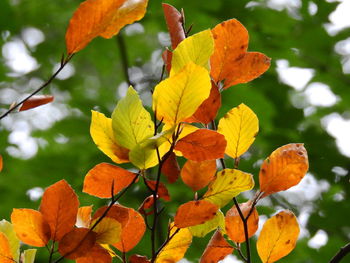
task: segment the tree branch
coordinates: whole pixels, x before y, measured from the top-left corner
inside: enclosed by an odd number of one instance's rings
[[[133,86],[133,84],[130,80],[130,78],[128,70],[129,67],[127,54],[127,50],[124,39],[123,35],[120,32],[116,37],[117,43],[120,51],[121,59],[122,66],[126,82],[127,82],[129,86]]]
[[[335,256],[331,259],[329,263],[337,263],[341,261],[346,255],[350,253],[350,243],[348,243],[348,244],[341,248],[340,249]]]

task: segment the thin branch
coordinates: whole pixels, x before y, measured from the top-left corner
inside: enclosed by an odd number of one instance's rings
[[[116,37],[117,43],[120,51],[121,59],[122,66],[126,82],[127,82],[129,86],[133,86],[133,84],[130,80],[130,78],[128,70],[129,67],[127,54],[127,50],[123,35],[120,32]]]
[[[348,244],[341,248],[340,249],[335,256],[331,259],[329,263],[337,263],[341,261],[346,255],[350,253],[350,243],[348,243]]]
[[[52,259],[54,253],[54,249],[55,241],[53,241],[51,245],[49,259],[49,263],[53,260]]]

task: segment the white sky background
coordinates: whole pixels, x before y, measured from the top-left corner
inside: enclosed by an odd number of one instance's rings
[[[44,147],[46,142],[30,136],[32,129],[46,129],[50,127],[56,122],[71,114],[81,114],[75,110],[70,109],[62,102],[69,98],[69,94],[52,89],[51,91],[55,97],[55,102],[45,105],[45,112],[41,109],[33,109],[27,112],[21,112],[22,118],[11,115],[4,119],[2,123],[5,128],[12,131],[8,142],[17,146],[10,146],[5,150],[11,155],[25,159],[33,157],[37,152],[39,147]],[[294,88],[295,92],[291,97],[291,102],[295,107],[304,109],[305,116],[311,115],[320,107],[331,107],[342,99],[332,92],[332,88],[323,83],[311,82],[315,71],[310,68],[301,68],[290,66],[288,60],[280,59],[276,61],[280,81]],[[23,29],[21,37],[10,36],[8,32],[1,32],[1,36],[6,42],[2,47],[2,54],[6,64],[12,71],[10,76],[20,77],[40,67],[35,58],[30,55],[45,38],[44,34],[38,29],[32,27]],[[346,156],[350,157],[350,120],[345,119],[341,114],[336,112],[322,118],[321,123],[325,130],[335,139],[340,152]],[[289,199],[299,197],[298,202],[308,202],[318,198],[322,192],[329,188],[324,181],[318,181],[312,175],[308,175],[301,184],[282,194]],[[331,23],[324,25],[329,35],[334,35],[344,28],[350,26],[350,0],[343,0],[336,10],[329,16]],[[337,43],[334,51],[341,55],[344,74],[350,74],[350,37]],[[291,16],[295,16],[297,10],[301,5],[301,0],[267,0],[269,7],[278,10],[287,9]],[[0,81],[0,104],[9,104],[24,96],[15,90],[2,86]],[[309,241],[308,246],[317,249],[326,244],[328,239],[326,232],[321,229]],[[305,211],[300,214],[299,221],[304,228],[302,232],[304,237],[309,235],[305,228],[311,208],[305,205]],[[67,79],[75,74],[75,68],[69,64],[58,76],[57,79]],[[42,192],[41,188],[28,189],[28,195],[30,199],[35,200],[41,196]],[[333,172],[338,176],[345,176],[349,172],[340,167],[334,167]],[[235,263],[242,262],[234,256],[230,256],[221,262],[228,263]],[[317,1],[325,0],[316,0],[309,7],[310,14],[317,14]],[[32,79],[28,86],[36,87],[43,81],[39,79]],[[138,23],[134,26],[137,34],[144,32],[142,25]],[[70,140],[59,135],[56,142],[66,143]],[[247,6],[253,6],[257,3],[252,1]],[[58,65],[54,65],[53,71],[57,69]],[[305,192],[312,196],[304,196]],[[305,100],[300,100],[301,95]],[[341,200],[341,195],[336,198]],[[186,259],[180,262],[186,263]]]

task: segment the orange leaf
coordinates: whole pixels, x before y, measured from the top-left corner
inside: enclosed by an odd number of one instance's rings
[[[248,42],[248,33],[244,26],[235,19],[231,19],[218,24],[212,31],[213,36],[215,43],[215,49],[210,61],[211,65],[211,75],[217,83],[224,80],[224,84],[223,88],[228,88],[233,85],[248,82],[258,77],[268,69],[270,65],[270,58],[269,58],[263,54],[255,52],[247,52]]]
[[[153,214],[154,210],[152,210],[148,212],[145,210],[152,209],[153,207],[154,201],[154,197],[155,196],[151,195],[146,198],[138,209],[139,212],[144,215],[149,215]]]
[[[89,206],[80,207],[78,210],[76,224],[74,224],[78,227],[83,227],[87,228],[90,226],[91,218],[92,206],[93,205]]]
[[[74,191],[71,187],[65,180],[61,180],[47,188],[44,192],[39,210],[43,214],[44,218],[50,226],[52,235],[51,239],[55,241],[59,241],[65,234],[69,232],[73,229],[76,222],[79,204],[78,198]]]
[[[86,255],[92,248],[95,244],[96,240],[96,233],[87,228],[75,228],[68,233],[60,240],[58,248],[59,253],[64,257],[73,260]]]
[[[237,206],[233,206],[226,214],[225,220],[226,232],[230,239],[235,242],[240,243],[245,242],[245,235],[243,222],[236,207]],[[258,228],[259,216],[255,207],[253,211],[247,220],[248,232],[248,236],[249,238],[254,235]],[[251,201],[240,204],[239,206],[245,218],[248,215],[251,208]]]
[[[23,111],[38,107],[39,106],[44,105],[53,101],[54,99],[55,98],[51,95],[34,95],[36,96],[32,96],[32,97],[25,101],[19,109],[19,111]]]
[[[201,122],[199,123],[207,124],[214,120],[220,107],[221,107],[221,94],[220,94],[218,86],[216,85],[214,81],[211,81],[212,86],[209,97],[205,100],[202,103],[196,111],[193,116],[186,120],[186,122]]]
[[[205,129],[199,129],[194,132],[184,137],[177,142],[175,149],[181,151],[184,156],[188,159],[195,161],[199,161],[212,160],[224,157],[225,149],[227,143],[223,135],[211,130]]]
[[[160,181],[158,187],[158,191],[157,193],[159,197],[164,199],[166,201],[170,201],[171,199],[168,190],[165,185],[161,182]],[[154,191],[155,191],[156,185],[156,181],[147,180],[147,185]]]
[[[8,239],[4,233],[0,232],[0,262],[3,263],[12,263],[17,261],[13,258],[13,256],[11,250],[10,244]]]
[[[163,3],[162,6],[163,6],[163,10],[166,22],[170,36],[172,45],[172,49],[175,49],[180,42],[184,39],[186,38],[186,37],[183,26],[183,18],[181,14],[177,9],[172,6],[168,4]]]
[[[224,259],[227,255],[232,254],[233,250],[234,250],[232,246],[226,241],[219,230],[217,230],[212,237],[207,246],[200,260],[200,263],[206,263],[219,262],[219,261]]]
[[[0,156],[0,173],[2,171],[3,167],[3,159],[1,155]]]
[[[112,258],[108,251],[97,244],[95,244],[89,251],[85,256],[77,258],[76,263],[110,263],[112,262]]]
[[[204,200],[199,200],[197,201],[191,201],[181,205],[178,209],[175,216],[174,221],[175,226],[179,228],[183,228],[200,224],[202,224],[211,219],[215,216],[217,211],[219,207],[211,202]]]
[[[101,36],[105,38],[110,38],[115,35],[126,25],[141,19],[144,15],[147,7],[148,0],[133,1],[131,0],[102,0],[98,1],[94,0],[87,0],[81,4],[74,14],[70,21],[66,34],[66,45],[68,54],[72,54],[81,50],[93,39],[98,36]]]
[[[113,196],[117,194],[124,188],[131,184],[137,175],[124,169],[114,165],[106,163],[100,163],[90,170],[85,177],[84,181],[83,192],[102,198],[111,198],[112,194],[112,184],[114,185],[113,190]]]
[[[211,160],[199,162],[191,161],[192,160],[187,160],[181,171],[181,177],[184,183],[190,187],[191,187],[193,191],[197,191],[203,188],[208,185],[209,182],[214,178],[216,171],[216,162],[215,160]]]
[[[143,256],[135,254],[129,257],[129,263],[148,263],[150,262],[147,258],[146,256]]]
[[[13,225],[15,231],[19,239],[23,242],[29,245],[38,247],[42,247],[46,245],[50,239],[51,234],[49,225],[45,220],[42,214],[38,211],[30,209],[13,209],[11,216],[11,221]]]
[[[260,191],[264,193],[263,198],[273,193],[286,190],[293,186],[298,184],[305,175],[308,170],[308,158],[306,150],[303,145],[304,144],[288,144],[281,147],[275,150],[263,163],[260,170],[259,177],[260,187]]]
[[[180,173],[180,168],[176,159],[176,156],[174,152],[173,151],[165,161],[162,167],[161,172],[166,176],[169,183],[172,183],[176,182]]]

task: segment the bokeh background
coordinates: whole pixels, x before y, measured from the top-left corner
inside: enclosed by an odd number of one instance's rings
[[[193,33],[212,27],[225,20],[236,17],[249,31],[250,39],[249,50],[262,52],[272,58],[271,68],[261,77],[247,84],[237,85],[223,92],[223,106],[219,113],[219,117],[242,102],[254,110],[260,121],[260,131],[255,143],[240,163],[240,169],[254,174],[257,183],[259,167],[263,160],[277,147],[293,142],[303,142],[309,154],[310,171],[300,184],[283,193],[265,199],[259,206],[260,224],[280,209],[291,209],[297,216],[302,229],[296,249],[280,262],[327,262],[350,238],[349,168],[350,164],[350,1],[311,0],[259,0],[253,1],[237,0],[202,1],[168,0],[170,4],[185,10],[187,27],[193,24]],[[4,160],[4,168],[0,175],[0,217],[9,220],[12,208],[38,208],[43,189],[64,177],[75,189],[82,205],[94,204],[96,208],[106,203],[81,192],[83,179],[88,170],[98,163],[111,161],[93,144],[89,134],[91,108],[110,115],[118,100],[125,94],[127,86],[123,72],[120,47],[116,38],[109,40],[99,38],[94,40],[82,51],[77,54],[69,65],[43,93],[56,96],[53,103],[25,112],[12,114],[0,122],[0,150]],[[77,0],[0,0],[0,33],[1,60],[0,67],[0,113],[5,112],[11,103],[19,100],[33,91],[57,69],[61,56],[65,52],[64,35],[70,18],[81,1]],[[125,45],[131,79],[147,106],[151,104],[150,90],[159,79],[162,65],[161,52],[169,43],[160,1],[154,0],[149,3],[147,14],[142,21],[126,28],[121,32]],[[160,238],[164,237],[169,215],[173,215],[178,205],[193,198],[193,192],[179,180],[169,190],[174,203],[166,205],[163,228]],[[120,202],[136,209],[148,194],[144,186],[140,184],[130,191]],[[186,254],[187,261],[197,262],[211,234],[202,239],[194,239],[192,247]],[[149,237],[145,236],[143,240],[133,251],[145,255],[150,255]],[[41,248],[36,262],[47,262],[47,250]],[[235,256],[230,256],[224,262],[239,262]],[[241,201],[246,200],[253,193],[248,193],[240,197]],[[260,262],[253,248],[253,262]],[[232,166],[232,160],[227,160],[228,166]]]

